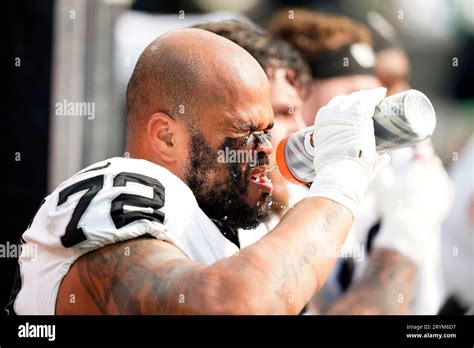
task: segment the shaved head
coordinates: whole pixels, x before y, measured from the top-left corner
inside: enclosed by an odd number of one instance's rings
[[[198,29],[183,29],[167,33],[154,40],[143,52],[139,58],[127,88],[127,151],[131,157],[146,159],[169,170],[184,181],[193,192],[200,207],[210,218],[227,228],[253,228],[269,216],[271,184],[264,178],[268,163],[268,156],[272,151],[269,132],[273,124],[273,113],[271,105],[269,83],[265,73],[257,61],[245,50],[231,41],[210,32]],[[224,155],[240,151],[250,154],[243,162]]]
[[[163,112],[174,118],[184,116],[189,121],[197,122],[194,117],[198,117],[212,108],[232,107],[232,100],[243,94],[268,89],[268,82],[264,72],[252,56],[239,46],[224,38],[204,30],[190,28],[172,31],[160,36],[147,46],[140,56],[133,72],[127,88],[127,138],[127,142],[140,135],[147,123],[149,117],[157,112]]]

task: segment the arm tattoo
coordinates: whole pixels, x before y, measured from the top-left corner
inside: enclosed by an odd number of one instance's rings
[[[102,314],[167,314],[172,313],[179,314],[184,308],[181,304],[180,299],[185,299],[193,289],[187,287],[185,282],[180,282],[180,274],[187,273],[188,283],[196,285],[196,280],[202,284],[202,280],[198,279],[200,272],[186,272],[192,268],[196,267],[195,263],[180,264],[184,260],[176,258],[176,254],[166,250],[159,250],[146,240],[136,239],[128,242],[117,244],[107,248],[101,248],[87,255],[78,265],[79,278],[89,297],[94,303]],[[123,251],[129,248],[127,254]]]
[[[414,292],[414,283],[416,272],[415,266],[408,258],[396,251],[385,249],[376,249],[371,256],[366,270],[362,277],[354,286],[350,287],[343,297],[332,306],[326,314],[406,314],[410,307]]]
[[[311,233],[312,239],[307,243],[302,255],[298,258],[294,255],[292,250],[288,247],[285,253],[282,269],[276,274],[277,278],[281,281],[281,289],[280,293],[284,293],[289,289],[299,285],[300,275],[305,267],[310,266],[314,263],[314,258],[319,257],[325,257],[327,250],[323,249],[328,246],[328,242],[324,240],[324,237],[330,233],[330,229],[336,224],[342,212],[342,208],[338,205],[331,205],[326,213],[323,224],[313,226]]]

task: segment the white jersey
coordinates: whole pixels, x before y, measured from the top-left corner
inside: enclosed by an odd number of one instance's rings
[[[90,166],[59,185],[44,201],[31,224],[22,237],[24,242],[19,262],[21,282],[18,282],[16,299],[10,303],[9,311],[13,310],[17,314],[54,314],[57,294],[61,281],[75,261],[86,253],[108,245],[146,235],[171,242],[190,258],[202,263],[209,264],[238,252],[238,247],[224,237],[216,226],[199,207],[191,190],[180,179],[164,168],[144,160],[124,158],[113,158]]]

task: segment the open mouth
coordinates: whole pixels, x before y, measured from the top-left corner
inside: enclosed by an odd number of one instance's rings
[[[249,179],[261,192],[270,193],[271,193],[273,189],[273,185],[270,178],[267,176],[268,170],[267,166],[258,166],[260,167],[255,167],[251,169]]]

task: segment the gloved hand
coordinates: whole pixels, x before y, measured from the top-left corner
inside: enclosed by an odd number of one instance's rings
[[[386,88],[375,88],[377,89],[357,91],[347,96],[335,97],[324,107],[318,112],[315,120],[313,140],[315,147],[315,153],[314,162],[316,174],[316,179],[311,186],[308,197],[323,197],[328,198],[347,207],[354,216],[357,207],[363,198],[366,191],[373,178],[381,167],[389,162],[390,157],[386,154],[381,156],[376,153],[376,148],[373,122],[372,117],[376,106],[386,95]]]
[[[377,199],[382,215],[382,223],[381,228],[374,241],[374,247],[393,249],[400,252],[411,259],[417,266],[421,264],[426,256],[438,250],[442,222],[448,214],[453,201],[453,189],[452,184],[438,157],[431,155],[430,156],[412,160],[402,171],[400,176],[394,176],[391,185],[387,179],[385,187],[377,192]]]

